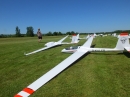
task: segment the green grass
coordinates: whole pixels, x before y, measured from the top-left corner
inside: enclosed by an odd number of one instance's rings
[[[118,54],[118,52],[106,52],[98,53],[94,52],[94,53],[89,54],[68,68],[39,89],[32,95],[29,97],[85,97],[130,97],[130,58],[123,54]],[[1,38],[0,41],[0,89],[1,87],[0,93],[0,97],[12,97],[33,82],[55,66],[66,58],[72,54],[60,53],[62,52],[60,51],[66,47],[72,46],[70,45],[64,45],[34,54],[28,56],[24,56],[24,52],[28,53],[32,51],[43,47],[46,42],[53,41],[57,41],[63,37],[64,36],[49,36],[51,37],[44,36],[42,42],[38,44],[37,37],[29,38],[30,37],[16,38]],[[114,48],[116,44],[117,40],[117,38],[109,36],[107,37],[98,37],[93,40],[93,44],[96,44],[95,48],[96,47],[108,47]],[[84,40],[80,40],[79,44],[77,45],[81,45],[86,41]],[[69,38],[64,41],[70,41],[70,39]]]

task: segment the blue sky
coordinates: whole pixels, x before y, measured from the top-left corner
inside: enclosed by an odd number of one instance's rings
[[[56,31],[60,31],[64,33],[68,31],[73,31],[81,33],[85,33],[104,32],[118,30],[126,30],[130,29],[130,0],[0,0],[0,34],[15,34],[15,29],[17,25],[21,31],[22,35],[26,33],[26,27],[31,26],[34,28],[34,33],[36,33],[38,28],[40,28],[42,33],[46,33],[50,31],[52,32]]]

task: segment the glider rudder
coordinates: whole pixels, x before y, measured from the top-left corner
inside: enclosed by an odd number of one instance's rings
[[[128,33],[126,32],[122,32],[124,33],[120,33],[117,44],[115,48],[116,49],[124,50],[124,47],[126,49],[127,47],[127,51],[129,51],[130,45],[129,44],[129,40]]]

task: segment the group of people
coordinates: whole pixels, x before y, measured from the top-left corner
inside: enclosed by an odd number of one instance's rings
[[[38,40],[40,43],[42,39],[42,34],[40,30],[40,27],[37,32]]]

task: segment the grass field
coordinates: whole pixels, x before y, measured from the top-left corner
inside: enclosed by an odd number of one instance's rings
[[[35,92],[29,97],[130,97],[130,53],[126,53],[128,52],[122,54],[118,52],[105,52],[99,53],[93,52],[95,53],[91,53],[84,57],[80,60],[72,65],[57,76],[50,81]],[[55,66],[66,58],[72,54],[60,53],[62,52],[60,51],[66,47],[72,46],[70,45],[64,45],[34,54],[28,56],[24,56],[24,52],[28,53],[32,51],[43,47],[46,42],[52,41],[56,41],[62,38],[64,36],[44,36],[42,42],[38,44],[37,37],[29,38],[31,37],[13,38],[1,38],[0,41],[0,93],[0,97],[12,97],[33,82]],[[93,43],[94,44],[96,44],[95,47],[103,47],[114,48],[116,44],[117,40],[117,38],[110,36],[106,36],[108,37],[100,37],[94,38]],[[81,45],[86,41],[84,40],[80,40],[81,41],[77,45]],[[69,38],[64,41],[70,41],[70,39]]]

